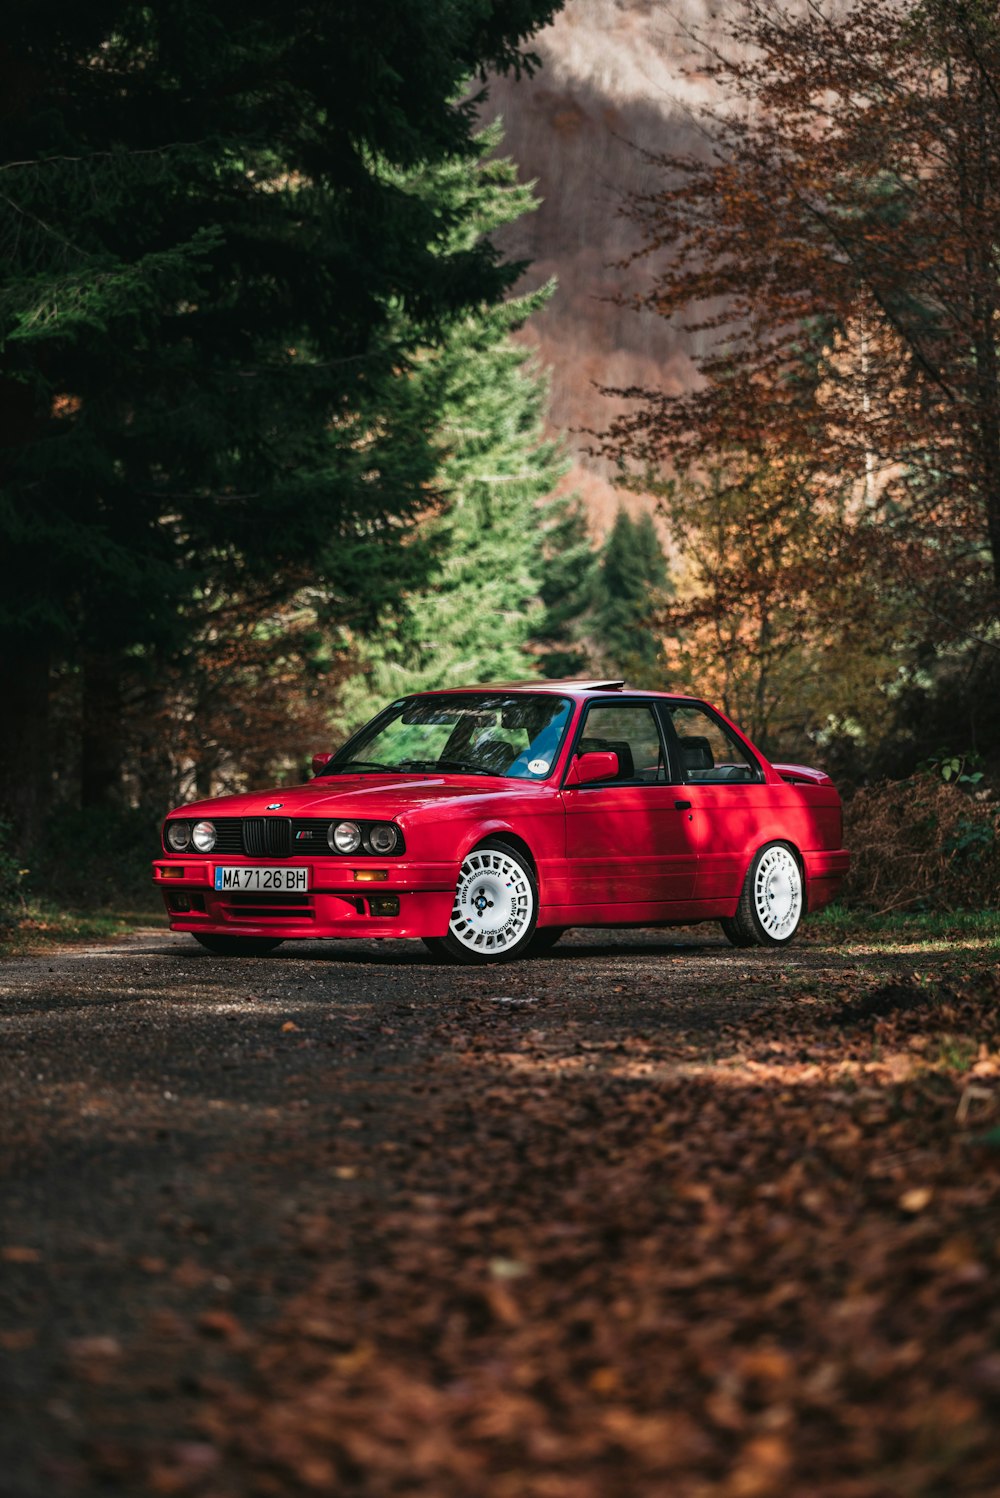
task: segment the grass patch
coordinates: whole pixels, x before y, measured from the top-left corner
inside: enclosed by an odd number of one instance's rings
[[[113,940],[136,928],[162,925],[167,926],[163,909],[152,905],[147,909],[111,911],[66,908],[41,900],[28,900],[22,914],[11,924],[0,929],[0,955],[14,955],[42,947],[86,941]]]
[[[853,910],[833,904],[810,918],[804,930],[816,940],[827,942],[861,942],[888,948],[903,946],[929,952],[957,946],[1000,950],[1000,909],[938,913],[903,912],[882,914]]]

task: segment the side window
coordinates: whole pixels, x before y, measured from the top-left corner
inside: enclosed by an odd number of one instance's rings
[[[592,705],[588,710],[576,748],[577,754],[600,750],[616,752],[619,764],[617,782],[665,783],[665,761],[659,728],[654,711],[646,705]]]
[[[689,783],[747,783],[760,781],[763,773],[739,740],[716,718],[699,706],[667,705],[676,734],[681,779]]]

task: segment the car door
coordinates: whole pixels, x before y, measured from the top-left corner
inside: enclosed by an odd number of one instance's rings
[[[669,785],[663,732],[652,699],[589,703],[584,710],[573,750],[574,757],[596,750],[613,751],[619,758],[618,772],[615,778],[583,785],[564,784],[562,794],[566,820],[566,848],[569,885],[567,904],[590,908],[595,920],[642,920],[670,914],[665,908],[691,900],[694,888],[697,862],[689,838],[681,825],[686,813],[676,786]]]
[[[682,829],[698,868],[694,896],[701,903],[729,908],[739,895],[748,862],[754,851],[770,838],[782,835],[775,805],[776,787],[768,783],[763,768],[747,746],[707,705],[689,701],[661,703],[676,792],[691,805]]]

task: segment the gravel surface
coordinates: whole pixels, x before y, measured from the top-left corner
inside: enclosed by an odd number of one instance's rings
[[[466,969],[437,965],[417,943],[295,943],[262,960],[213,958],[188,938],[148,929],[110,945],[54,949],[0,963],[3,1215],[0,1227],[1,1491],[6,1498],[146,1492],[239,1493],[252,1490],[238,1466],[224,1477],[197,1414],[214,1389],[246,1378],[246,1351],[335,1260],[358,1264],[376,1250],[384,1212],[406,1210],[414,1221],[468,1189],[448,1178],[449,1155],[437,1142],[465,1125],[513,1138],[521,1101],[553,1076],[572,1075],[584,1113],[570,1120],[559,1148],[570,1167],[587,1158],[586,1099],[603,1077],[630,1077],[647,1087],[718,1061],[733,1026],[762,1025],[779,1040],[785,1015],[944,961],[947,957],[801,945],[779,953],[734,951],[708,927],[687,932],[572,933],[547,957],[500,968]]]

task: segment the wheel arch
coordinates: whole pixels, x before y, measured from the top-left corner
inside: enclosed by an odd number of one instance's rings
[[[499,825],[494,827],[479,827],[463,848],[462,859],[470,852],[488,842],[497,839],[502,840],[527,858],[537,882],[538,879],[538,865],[532,850],[524,838],[506,826]]]

